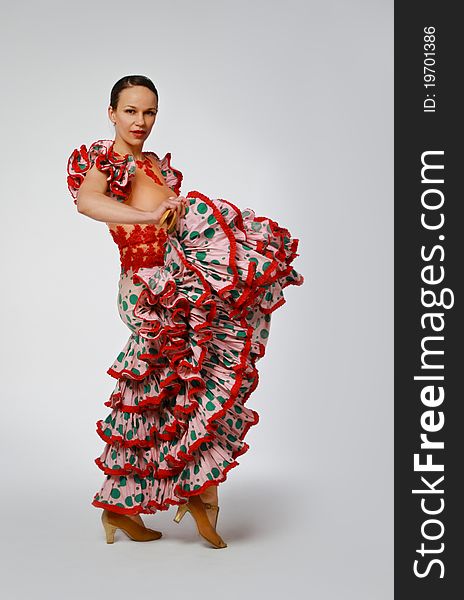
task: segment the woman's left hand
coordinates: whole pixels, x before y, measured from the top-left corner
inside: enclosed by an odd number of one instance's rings
[[[171,200],[180,200],[175,208],[171,208],[167,210],[161,220],[161,224],[166,223],[168,233],[172,233],[176,228],[179,219],[185,216],[187,199],[182,196],[172,196],[168,198]]]
[[[181,200],[181,204],[176,208],[177,215],[177,219],[181,218],[186,215],[185,214],[185,210],[187,202],[187,201],[186,197],[182,196],[173,196],[169,198],[176,198]]]

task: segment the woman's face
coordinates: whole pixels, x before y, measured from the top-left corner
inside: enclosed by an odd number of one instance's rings
[[[108,114],[110,118],[115,124],[115,129],[116,135],[123,139],[129,146],[142,146],[144,141],[147,139],[155,122],[158,108],[158,102],[155,94],[145,86],[134,86],[126,88],[120,93],[117,108],[115,111],[110,107],[108,109]],[[144,132],[140,134],[133,133],[138,130],[142,130]]]

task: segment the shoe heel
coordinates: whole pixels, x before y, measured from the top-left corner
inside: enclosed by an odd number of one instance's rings
[[[114,543],[114,537],[117,527],[108,523],[106,518],[106,514],[104,511],[102,514],[102,521],[106,536],[106,541],[109,545],[110,544]]]
[[[176,515],[173,521],[179,524],[181,520],[185,514],[188,510],[187,503],[183,504],[179,504]]]

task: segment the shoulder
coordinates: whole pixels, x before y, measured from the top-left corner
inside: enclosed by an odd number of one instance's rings
[[[100,160],[104,159],[108,159],[108,154],[113,143],[113,140],[106,140],[102,139],[94,142],[87,148],[85,144],[83,144],[79,147],[74,149],[68,159],[68,172],[75,173],[81,173],[86,171],[89,167],[93,165],[99,156]]]
[[[88,148],[84,144],[72,151],[68,159],[67,168],[67,179],[68,189],[76,204],[78,191],[86,175],[91,168],[95,166],[98,170],[106,174],[109,185],[110,194],[117,199],[122,201],[126,199],[130,192],[130,187],[131,179],[135,173],[136,167],[135,161],[133,156],[129,154],[121,157],[113,152],[114,140],[99,139],[93,142]]]

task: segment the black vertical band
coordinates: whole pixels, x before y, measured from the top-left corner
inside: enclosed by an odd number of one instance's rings
[[[463,328],[464,194],[462,189],[463,157],[463,100],[459,91],[462,68],[463,45],[462,24],[458,18],[459,3],[422,1],[395,2],[395,370],[395,599],[453,599],[463,593],[464,559],[462,534],[464,530],[464,502],[458,491],[464,478],[464,394],[460,377],[464,373]]]

